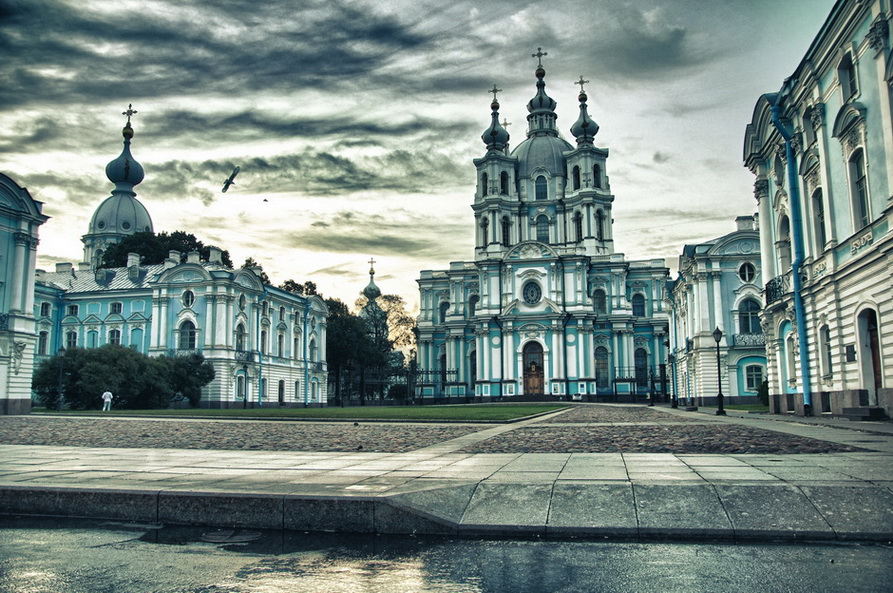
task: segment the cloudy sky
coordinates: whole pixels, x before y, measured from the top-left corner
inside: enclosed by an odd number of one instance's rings
[[[542,47],[548,94],[557,100],[558,124],[566,139],[577,114],[575,79],[587,78],[590,114],[601,126],[595,143],[612,151],[606,168],[614,191],[615,247],[632,259],[665,258],[673,266],[683,245],[731,233],[736,216],[754,213],[753,177],[742,165],[743,134],[759,94],[776,91],[796,67],[833,6],[834,0],[505,0],[265,0],[0,0],[0,170],[28,189],[52,218],[40,229],[39,268],[82,259],[81,237],[95,208],[112,192],[103,167],[121,152],[122,111],[134,104],[132,153],[147,171],[137,195],[152,215],[156,232],[183,230],[229,250],[235,263],[253,256],[276,284],[288,279],[315,281],[322,293],[352,303],[368,280],[368,259],[375,257],[378,286],[416,303],[419,270],[446,268],[450,261],[473,259],[474,159],[485,153],[479,134],[489,125],[489,89],[497,83],[513,147],[525,139],[527,102],[535,93],[533,52]],[[236,164],[242,168],[233,188],[221,194],[222,183]]]

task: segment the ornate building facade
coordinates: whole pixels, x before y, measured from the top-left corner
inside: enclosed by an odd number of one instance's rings
[[[528,103],[528,136],[513,150],[509,150],[509,134],[500,123],[495,86],[490,125],[481,135],[487,152],[476,161],[477,188],[472,207],[475,238],[474,261],[452,262],[448,270],[423,270],[419,279],[418,360],[421,372],[415,395],[423,397],[466,399],[565,397],[580,399],[615,398],[635,400],[666,388],[661,379],[667,355],[668,315],[664,307],[668,271],[663,260],[629,261],[614,250],[612,205],[614,201],[607,169],[608,150],[595,145],[594,139],[599,127],[589,114],[581,76],[578,119],[571,128],[576,147],[559,136],[555,101],[546,94],[542,61],[536,70],[536,94]]]
[[[162,264],[142,265],[139,254],[129,254],[126,267],[107,269],[97,267],[107,246],[138,231],[153,230],[149,213],[136,197],[133,187],[143,180],[143,169],[129,151],[133,134],[129,119],[124,131],[124,150],[105,170],[116,189],[99,205],[84,236],[84,262],[77,265],[57,264],[54,272],[39,271],[31,280],[35,293],[33,308],[36,325],[36,352],[38,360],[54,355],[61,349],[119,344],[149,355],[200,353],[214,366],[216,377],[202,392],[202,407],[240,407],[248,405],[325,405],[327,397],[326,338],[327,307],[320,297],[297,295],[263,283],[259,268],[233,269],[223,264],[220,249],[211,247],[208,261],[201,260],[198,251],[183,255],[173,250]]]
[[[679,276],[671,282],[667,293],[669,301],[671,346],[670,370],[679,400],[694,405],[715,405],[717,395],[721,391],[730,403],[757,403],[757,391],[766,374],[765,336],[761,327],[759,314],[762,309],[762,284],[759,234],[752,216],[736,218],[737,231],[704,243],[685,245],[679,259]],[[713,332],[718,328],[722,333],[717,344]]]
[[[772,407],[775,412],[854,414],[869,415],[893,410],[893,287],[891,276],[893,252],[893,58],[890,47],[890,3],[882,0],[838,0],[799,66],[777,92],[760,96],[744,136],[744,164],[756,175],[755,190],[761,227],[762,268],[766,279],[763,324],[767,338],[768,371]]]
[[[42,203],[33,199],[28,191],[0,172],[0,414],[25,414],[31,411],[31,379],[36,341],[35,322],[32,312],[34,300],[33,290],[39,227],[49,218],[42,213]]]

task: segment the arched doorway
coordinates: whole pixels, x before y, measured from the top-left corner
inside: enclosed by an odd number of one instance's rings
[[[538,342],[532,341],[524,346],[522,359],[523,359],[524,394],[544,394],[544,381],[543,350],[542,345]]]
[[[868,405],[877,405],[877,390],[883,387],[883,377],[882,377],[877,314],[873,309],[866,309],[859,314],[858,318],[859,354],[857,359],[860,360],[864,388],[868,390]]]

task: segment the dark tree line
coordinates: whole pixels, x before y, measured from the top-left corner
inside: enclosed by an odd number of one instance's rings
[[[123,267],[127,265],[127,257],[129,253],[136,253],[141,255],[141,265],[150,265],[163,263],[168,257],[170,251],[174,250],[181,253],[181,260],[185,261],[186,253],[193,251],[198,251],[202,259],[207,260],[210,255],[210,248],[192,234],[181,231],[175,231],[169,234],[163,231],[157,234],[150,232],[138,232],[124,238],[118,243],[109,246],[103,255],[103,260],[100,267],[107,268]],[[228,251],[222,249],[222,263],[231,268],[233,264]]]
[[[65,406],[75,410],[98,409],[102,406],[101,394],[108,389],[114,396],[113,407],[129,409],[144,409],[167,408],[174,402],[187,401],[195,408],[200,402],[202,388],[215,378],[213,366],[197,353],[184,356],[170,356],[149,357],[130,348],[117,345],[106,345],[99,348],[72,348],[41,362],[32,377],[32,387],[39,403],[49,408],[57,407],[60,385]]]

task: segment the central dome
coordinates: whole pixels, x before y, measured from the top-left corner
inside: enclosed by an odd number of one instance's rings
[[[153,232],[153,227],[150,215],[142,203],[129,194],[121,193],[116,193],[100,204],[90,222],[88,234],[103,234],[107,233],[129,235],[138,232]]]
[[[563,153],[574,149],[566,140],[555,135],[544,134],[542,135],[534,135],[521,142],[511,153],[518,161],[518,178],[527,178],[535,171],[540,168],[544,169],[554,176],[562,176],[566,175]]]

